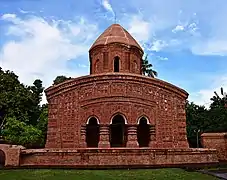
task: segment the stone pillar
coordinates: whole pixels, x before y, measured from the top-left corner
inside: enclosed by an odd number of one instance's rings
[[[101,148],[110,148],[109,135],[109,125],[100,125],[100,138],[98,147]]]
[[[152,147],[154,143],[155,140],[156,142],[155,131],[155,127],[154,126],[150,126],[150,138],[149,147]]]
[[[86,148],[87,147],[86,138],[86,126],[81,126],[81,133],[80,146],[82,148]]]
[[[139,145],[137,139],[137,126],[135,125],[129,125],[128,128],[128,138],[126,147],[130,147],[128,148],[135,147],[139,147]]]

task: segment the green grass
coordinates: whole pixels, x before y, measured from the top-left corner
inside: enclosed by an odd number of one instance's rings
[[[47,169],[37,170],[28,169],[26,170],[0,170],[0,180],[166,180],[217,180],[213,176],[206,175],[195,172],[188,172],[181,169],[157,169],[135,170],[55,170],[51,170]]]

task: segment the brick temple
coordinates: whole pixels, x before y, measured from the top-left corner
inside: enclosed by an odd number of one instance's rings
[[[131,167],[176,166],[216,163],[218,162],[217,150],[213,149],[191,149],[188,144],[186,134],[186,122],[185,105],[188,93],[182,89],[164,81],[143,75],[141,66],[142,64],[143,50],[133,37],[119,24],[113,24],[102,33],[91,47],[89,51],[90,69],[90,75],[71,79],[60,84],[52,86],[45,90],[47,98],[49,111],[48,116],[48,128],[46,145],[44,149],[25,149],[20,146],[0,145],[0,152],[4,152],[4,156],[6,160],[5,165],[9,166],[32,167],[39,166],[46,167],[59,166],[81,168]]]
[[[124,147],[135,148],[140,147],[163,148],[188,148],[186,133],[186,127],[185,104],[188,94],[183,90],[166,82],[153,78],[142,75],[142,58],[144,53],[141,47],[131,35],[121,26],[117,24],[113,24],[100,35],[89,50],[90,70],[90,75],[84,77],[76,78],[59,85],[50,87],[46,91],[47,98],[49,106],[49,121],[46,148],[74,148],[95,147],[99,148],[120,147]]]

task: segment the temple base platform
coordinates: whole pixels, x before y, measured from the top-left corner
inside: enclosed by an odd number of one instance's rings
[[[20,160],[18,165],[21,167],[47,167],[49,168],[53,167],[85,168],[135,168],[158,167],[177,167],[188,166],[198,164],[204,165],[205,164],[213,164],[218,163],[217,151],[214,149],[161,149],[139,148],[132,149],[130,148],[110,148],[106,149],[94,148],[85,148],[81,149],[22,149],[20,153]]]

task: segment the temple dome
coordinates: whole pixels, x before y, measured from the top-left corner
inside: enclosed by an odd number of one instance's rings
[[[113,24],[109,27],[99,36],[90,49],[90,50],[95,47],[101,45],[105,45],[117,42],[117,43],[121,43],[126,45],[133,46],[138,48],[142,51],[143,51],[142,49],[135,39],[130,35],[128,31],[124,29],[121,25],[117,24]]]

